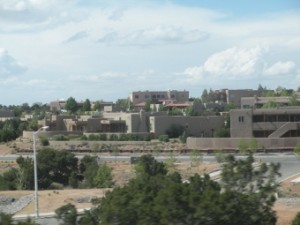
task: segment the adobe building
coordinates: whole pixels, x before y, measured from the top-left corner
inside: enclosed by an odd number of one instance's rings
[[[169,102],[174,102],[183,103],[188,101],[189,99],[189,92],[187,91],[167,90],[169,91],[141,91],[133,92],[129,94],[129,100],[135,105],[150,101],[153,103],[161,103],[166,101]]]
[[[173,125],[177,125],[181,126],[185,129],[187,136],[202,137],[213,137],[214,132],[218,130],[223,127],[225,122],[225,118],[221,116],[150,116],[150,132],[152,136],[157,137],[160,135],[165,134],[167,130]]]
[[[283,97],[258,97],[254,96],[256,97],[242,97],[241,100],[241,108],[244,109],[257,109],[261,108],[265,105],[271,102],[275,103],[277,107],[281,107],[288,106],[292,98],[292,97],[287,96]]]
[[[257,146],[262,150],[285,150],[292,151],[297,144],[300,144],[300,107],[282,107],[284,108],[261,109],[236,109],[230,111],[230,130],[231,138],[195,138],[191,137],[187,139],[187,146],[192,149],[211,150],[217,150],[222,149],[235,150],[239,150],[239,145],[242,141],[248,143],[254,140],[257,142]]]
[[[230,113],[231,137],[243,137],[266,138],[296,137],[300,137],[300,107],[286,107],[284,108],[258,109],[254,110],[252,109],[248,109],[232,110]]]
[[[259,95],[259,91],[257,90],[247,89],[243,89],[231,90],[227,89],[226,92],[226,100],[227,104],[229,104],[231,103],[237,107],[240,107],[241,105],[241,98],[244,97],[254,97]]]

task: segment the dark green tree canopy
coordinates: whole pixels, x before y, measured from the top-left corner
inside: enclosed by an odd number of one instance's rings
[[[83,104],[82,109],[82,111],[85,111],[83,112],[87,111],[91,111],[91,103],[89,99],[86,99]]]
[[[65,109],[71,112],[72,113],[76,113],[78,109],[78,105],[75,99],[76,98],[70,97],[69,97],[66,102]]]
[[[211,180],[208,175],[201,176],[195,175],[189,178],[188,181],[183,182],[179,173],[167,173],[163,163],[157,162],[152,156],[142,156],[137,165],[137,176],[123,187],[118,187],[114,189],[105,196],[96,207],[81,217],[81,220],[88,224],[93,224],[108,225],[112,224],[127,225],[193,225],[197,224],[214,225],[276,225],[276,216],[272,208],[274,201],[274,192],[277,186],[275,181],[275,177],[278,173],[278,165],[272,165],[268,168],[264,163],[259,167],[253,167],[253,158],[250,154],[246,160],[236,160],[234,157],[230,156],[225,159],[221,183]]]

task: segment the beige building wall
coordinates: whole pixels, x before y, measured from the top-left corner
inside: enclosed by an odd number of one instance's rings
[[[252,110],[250,109],[246,110],[231,110],[230,113],[230,133],[231,137],[251,137],[253,136],[252,127]]]
[[[164,116],[150,116],[150,133],[154,134],[157,138],[160,135],[165,134],[167,130],[171,127],[172,124],[179,125],[183,126],[186,130],[188,136],[193,136],[212,137],[214,132],[215,131],[223,127],[224,127],[225,118],[221,116],[209,116],[205,117],[201,116]]]
[[[227,101],[228,105],[229,103],[233,103],[235,106],[240,107],[241,105],[241,98],[244,97],[251,97],[258,96],[259,92],[257,90],[247,89],[242,89],[238,90],[226,90]]]
[[[134,92],[130,93],[129,97],[130,101],[134,104],[136,104],[148,101],[150,100],[156,102],[154,101],[172,100],[178,102],[187,102],[189,98],[189,92],[187,91],[180,91],[174,90],[171,90],[167,91],[142,91]]]
[[[246,143],[250,143],[254,139],[252,138],[202,138],[188,137],[187,140],[187,149],[208,150],[239,150],[239,144],[242,142]],[[258,144],[258,149],[265,150],[291,150],[298,144],[300,144],[300,139],[298,138],[256,138],[257,146]]]
[[[230,120],[231,136],[232,138],[241,137],[257,137],[262,138],[267,137],[271,138],[290,137],[300,137],[300,107],[284,107],[286,108],[256,109],[248,109],[230,110]]]

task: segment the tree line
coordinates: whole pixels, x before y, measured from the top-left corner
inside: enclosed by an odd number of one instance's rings
[[[104,163],[98,164],[97,157],[86,155],[79,161],[74,154],[67,151],[59,151],[49,148],[45,148],[37,153],[37,161],[38,185],[40,189],[61,189],[67,186],[74,188],[92,188],[96,187],[101,188],[113,187],[112,169]],[[12,168],[0,175],[0,190],[31,190],[34,188],[33,161],[31,158],[25,158],[21,156],[16,159],[17,164],[17,168]]]
[[[274,164],[268,165],[262,163],[259,168],[253,168],[254,158],[250,153],[246,160],[238,160],[231,155],[226,157],[222,168],[221,181],[219,182],[213,180],[207,175],[201,176],[196,174],[184,182],[179,173],[168,171],[166,166],[163,162],[158,162],[150,155],[142,156],[135,167],[136,177],[123,187],[116,187],[102,199],[95,200],[95,205],[90,211],[86,211],[80,218],[77,215],[76,208],[70,204],[63,206],[56,210],[57,216],[64,225],[108,225],[112,224],[127,225],[167,225],[171,224],[178,225],[193,225],[197,224],[218,225],[275,225],[277,218],[272,206],[276,200],[274,194],[277,189],[276,177],[279,176],[279,164]]]

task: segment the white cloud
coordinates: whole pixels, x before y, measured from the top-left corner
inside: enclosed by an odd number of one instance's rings
[[[121,34],[115,31],[111,31],[102,36],[98,41],[103,42],[108,44],[129,45],[145,46],[150,45],[178,44],[184,44],[198,42],[205,40],[209,37],[209,34],[205,32],[196,29],[192,30],[183,29],[182,27],[168,26],[164,26],[161,25],[147,29],[143,29],[135,30],[131,32],[125,34]]]
[[[187,79],[187,83],[196,84],[201,82],[212,83],[216,82],[221,83],[225,83],[230,80],[236,81],[257,80],[261,80],[270,79],[266,76],[280,77],[280,75],[288,75],[295,76],[297,69],[296,63],[292,61],[284,61],[286,62],[279,61],[270,65],[267,58],[269,53],[272,54],[269,49],[260,47],[246,48],[234,47],[211,55],[202,65],[186,68],[183,73]]]
[[[23,73],[26,71],[26,67],[22,64],[21,63],[16,61],[11,55],[9,55],[7,50],[0,48],[0,76],[3,77],[14,75],[18,75]]]
[[[265,69],[263,73],[267,75],[282,75],[294,73],[296,68],[296,64],[292,61],[282,62],[280,61]]]
[[[247,48],[243,48],[233,47],[217,53],[212,55],[205,61],[203,65],[199,66],[189,67],[185,69],[184,73],[188,78],[190,82],[198,82],[203,80],[204,78],[213,79],[213,77],[223,77],[227,79],[237,79],[246,78],[250,75],[257,75],[260,71],[263,65],[262,60],[262,56],[266,49],[261,47]]]
[[[39,30],[48,28],[54,25],[60,25],[67,21],[78,20],[82,18],[80,13],[72,8],[75,6],[76,0],[66,0],[62,1],[58,0],[0,0],[0,18],[1,32],[24,32]],[[77,14],[75,17],[75,13]]]
[[[242,76],[256,73],[261,62],[261,56],[265,49],[258,47],[246,49],[235,47],[223,51],[214,54],[208,58],[208,60],[204,63],[203,67],[203,71],[212,74],[218,75],[237,76]]]

